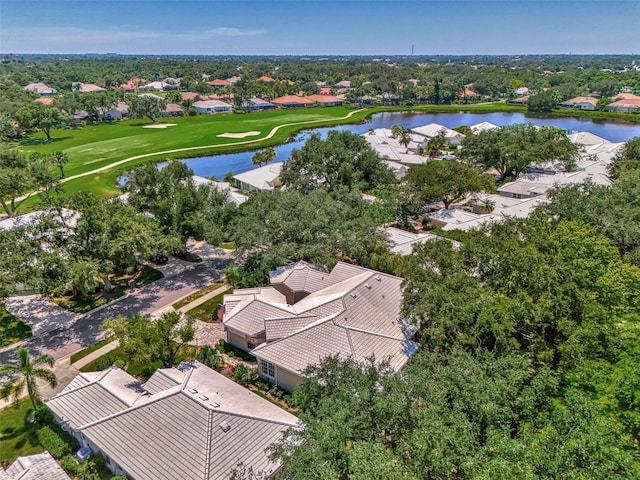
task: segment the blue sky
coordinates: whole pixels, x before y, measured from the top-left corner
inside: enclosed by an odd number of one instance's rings
[[[413,44],[416,55],[452,54],[611,53],[640,53],[640,0],[591,0],[575,1],[553,0],[415,0],[411,1],[377,0],[316,1],[312,0],[267,0],[255,1],[233,0],[0,0],[0,53],[100,53],[113,52],[125,54],[296,55],[386,55],[409,54]]]

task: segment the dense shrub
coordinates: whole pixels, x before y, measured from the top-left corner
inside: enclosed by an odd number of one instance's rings
[[[38,426],[50,426],[55,425],[55,419],[52,411],[45,405],[42,405],[37,407],[34,413],[34,423]]]
[[[241,363],[238,363],[233,373],[233,380],[241,385],[246,386],[255,382],[259,377],[257,369],[248,367]]]
[[[57,459],[59,459],[70,453],[71,453],[71,447],[64,439],[48,426],[45,426],[37,431],[37,438],[40,443],[51,455]]]

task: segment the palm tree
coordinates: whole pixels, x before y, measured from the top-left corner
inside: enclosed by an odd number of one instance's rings
[[[400,134],[398,142],[405,147],[406,151],[405,153],[409,152],[408,151],[408,145],[411,143],[411,139],[410,134],[408,130],[403,128]]]
[[[39,367],[42,365],[47,365],[52,368],[55,361],[51,355],[42,355],[32,360],[27,347],[21,347],[16,350],[18,364],[7,364],[0,366],[0,377],[7,376],[10,378],[0,387],[0,398],[5,398],[12,396],[15,403],[18,402],[26,386],[34,411],[37,407],[38,403],[41,403],[41,398],[36,381],[39,378],[44,380],[54,389],[57,385],[57,378],[53,372],[47,368]]]

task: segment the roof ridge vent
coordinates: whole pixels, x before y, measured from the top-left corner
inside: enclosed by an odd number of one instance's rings
[[[351,297],[355,299],[357,296],[357,291],[356,293],[355,291],[351,293]]]
[[[371,289],[371,285],[368,283],[366,283],[364,284],[365,288],[370,289]]]
[[[191,389],[188,389],[188,392],[192,394],[196,394],[199,392],[195,389],[193,388],[189,388]]]

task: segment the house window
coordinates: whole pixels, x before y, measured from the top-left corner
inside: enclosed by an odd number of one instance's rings
[[[254,349],[255,347],[255,343],[252,341],[247,341],[247,349],[250,350]]]
[[[271,378],[275,378],[275,368],[273,363],[265,361],[266,360],[261,360],[261,370],[263,374]]]

